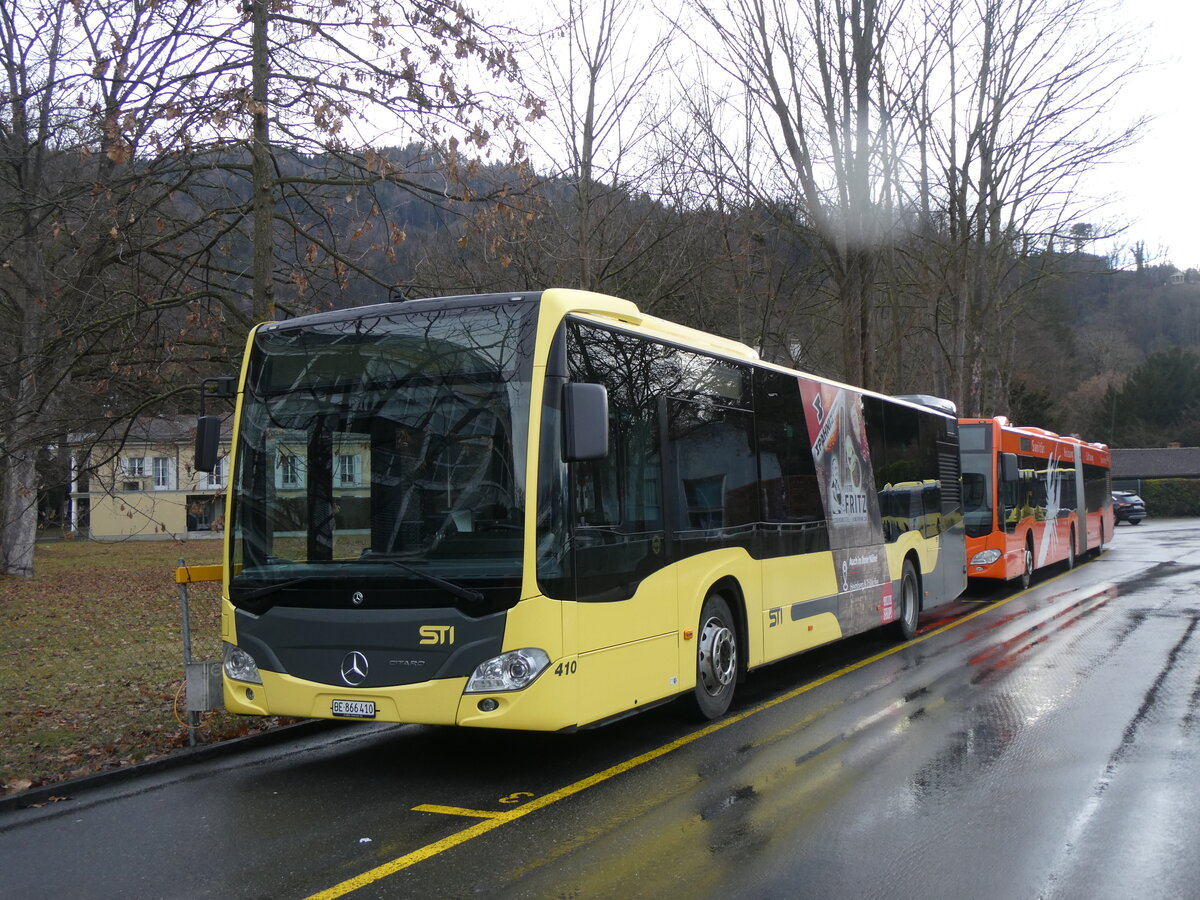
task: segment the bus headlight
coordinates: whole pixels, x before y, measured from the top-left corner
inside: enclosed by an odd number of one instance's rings
[[[549,666],[549,657],[542,649],[530,648],[511,651],[481,663],[472,674],[465,689],[466,693],[496,692],[515,691],[523,689],[533,682]]]
[[[234,645],[227,642],[224,645],[224,655],[223,666],[225,674],[232,680],[257,684],[263,684],[257,665],[249,653]]]
[[[971,560],[970,565],[984,566],[993,564],[1001,558],[1001,551],[994,549],[989,549],[977,553]]]

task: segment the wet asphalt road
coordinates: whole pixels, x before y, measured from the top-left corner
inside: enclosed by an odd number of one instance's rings
[[[1101,898],[1200,897],[1200,597],[1200,520],[1152,521],[1119,528],[1109,551],[1072,571],[1043,574],[1031,591],[981,594],[924,615],[919,640],[900,648],[879,634],[848,641],[757,672],[743,688],[729,718],[704,729],[667,706],[599,730],[573,735],[502,734],[413,727],[348,726],[84,791],[38,809],[0,812],[0,897],[304,897],[331,889],[358,897],[725,897]]]

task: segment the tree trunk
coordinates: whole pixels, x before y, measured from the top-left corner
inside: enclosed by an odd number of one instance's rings
[[[34,555],[37,527],[37,499],[36,446],[30,443],[30,432],[36,432],[33,410],[37,408],[36,396],[37,380],[34,361],[27,352],[21,352],[31,346],[40,346],[42,309],[27,295],[20,327],[16,366],[21,369],[14,406],[15,414],[3,429],[4,462],[0,466],[0,574],[32,577],[34,570]],[[40,260],[31,256],[31,271],[40,275]],[[27,253],[36,253],[31,241],[23,241]]]
[[[252,0],[252,95],[251,99],[252,133],[253,271],[253,289],[252,308],[255,321],[271,321],[276,317],[273,284],[273,242],[274,182],[270,141],[268,110],[269,61],[267,41],[268,16],[267,0]]]
[[[34,553],[37,529],[37,493],[35,460],[31,453],[18,451],[9,456],[3,467],[0,493],[3,497],[3,505],[0,517],[4,527],[0,532],[0,574],[32,577],[34,570]]]

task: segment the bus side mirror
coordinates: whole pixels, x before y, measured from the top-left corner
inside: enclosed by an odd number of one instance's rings
[[[236,396],[236,378],[226,376],[202,379],[200,386],[200,414],[197,424],[194,465],[197,471],[212,473],[215,469],[218,461],[221,425],[221,417],[205,415],[204,410],[206,397],[229,399]]]
[[[1019,481],[1020,476],[1018,459],[1016,455],[1011,453],[1002,453],[1000,456],[1000,476],[1002,482],[1015,483]]]
[[[195,470],[210,473],[214,471],[218,462],[221,424],[221,418],[217,416],[200,416],[197,425],[195,451]]]
[[[564,434],[563,456],[565,462],[573,462],[602,459],[608,456],[609,450],[607,390],[604,385],[584,383],[568,383],[562,387]]]

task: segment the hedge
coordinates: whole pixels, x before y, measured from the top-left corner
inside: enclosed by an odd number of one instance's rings
[[[1171,517],[1200,516],[1200,479],[1149,479],[1143,481],[1141,494],[1146,504],[1148,514],[1152,516]]]

